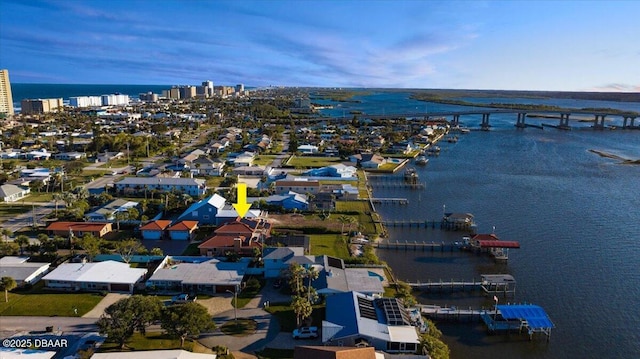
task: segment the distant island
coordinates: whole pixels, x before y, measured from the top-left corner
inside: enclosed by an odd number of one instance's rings
[[[602,157],[614,159],[622,161],[621,164],[633,164],[640,165],[640,159],[636,159],[636,160],[629,159],[613,154],[603,151],[591,149],[590,148],[589,152],[594,153]]]
[[[569,112],[578,110],[585,111],[604,112],[617,115],[638,117],[640,113],[632,111],[626,111],[610,108],[568,108],[550,105],[511,103],[479,103],[453,98],[449,90],[443,90],[442,93],[426,92],[415,92],[411,94],[410,98],[422,101],[453,105],[507,109],[512,109],[528,111],[565,111]],[[501,97],[507,98],[512,97],[516,97],[514,92],[511,97],[502,92]],[[474,97],[488,97],[488,94],[484,93],[484,96],[478,96],[474,90]],[[456,97],[465,95],[458,93]],[[537,98],[545,98],[547,97],[541,96]]]

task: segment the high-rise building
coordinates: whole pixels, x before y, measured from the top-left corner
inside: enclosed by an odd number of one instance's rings
[[[0,72],[0,112],[9,115],[13,115],[14,113],[12,93],[9,78],[8,70],[2,69]]]
[[[235,87],[235,92],[238,93],[242,93],[244,90],[244,85],[242,84],[237,84]]]
[[[101,96],[81,96],[77,97],[69,97],[69,106],[79,108],[90,107],[97,107],[102,106],[102,100]]]
[[[53,98],[51,99],[25,99],[21,101],[21,113],[29,115],[32,114],[39,114],[46,113],[63,110],[63,98]]]
[[[103,107],[104,106],[113,106],[128,105],[129,103],[129,97],[128,95],[118,94],[110,94],[108,95],[102,95],[101,98]]]
[[[180,86],[179,89],[180,95],[180,99],[189,99],[195,97],[196,97],[196,87],[194,86]]]

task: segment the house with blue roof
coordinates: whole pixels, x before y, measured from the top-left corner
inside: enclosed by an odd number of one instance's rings
[[[410,315],[402,303],[396,298],[378,298],[351,291],[330,296],[326,300],[326,319],[322,324],[322,341],[324,345],[346,346],[364,346],[373,347],[378,350],[394,354],[410,354],[418,353],[419,337],[417,328],[411,325]]]
[[[318,177],[326,177],[349,178],[353,178],[357,177],[356,173],[358,168],[352,166],[348,166],[340,163],[333,165],[309,170],[303,173],[303,174],[307,176]]]
[[[216,218],[218,214],[225,206],[226,199],[218,194],[215,194],[211,196],[194,203],[178,217],[177,221],[189,220],[192,221],[198,221],[199,226],[206,225],[217,225],[217,221]]]

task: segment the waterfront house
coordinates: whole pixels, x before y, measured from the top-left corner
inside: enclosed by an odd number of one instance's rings
[[[318,177],[324,177],[347,178],[356,178],[357,167],[349,166],[342,164],[336,164],[334,165],[309,170],[303,173],[305,176]]]
[[[155,220],[148,223],[141,227],[140,226],[140,231],[143,239],[148,240],[159,240],[165,238],[165,230],[171,225],[172,221],[170,220]]]
[[[199,293],[212,295],[235,290],[240,287],[249,264],[250,260],[241,260],[237,262],[224,262],[217,259],[198,257],[186,258],[184,257],[174,258],[167,256],[150,277],[146,284],[147,288],[160,292],[179,293]]]
[[[85,234],[90,234],[96,237],[101,238],[112,231],[112,223],[82,222],[64,222],[63,221],[50,223],[46,230],[49,234],[55,236],[68,237],[72,235],[76,237],[81,237]]]
[[[102,262],[80,263],[64,263],[43,277],[47,288],[60,290],[83,291],[92,291],[99,292],[103,291],[132,293],[136,284],[142,281],[147,271],[146,269],[138,268],[131,268],[128,264],[110,260]]]
[[[165,230],[169,233],[170,240],[176,240],[189,241],[193,240],[195,236],[195,232],[198,227],[198,221],[193,221],[184,220],[176,223]]]
[[[0,186],[0,200],[3,202],[15,202],[20,200],[24,198],[29,195],[30,191],[29,187],[15,185],[13,184],[4,184]]]
[[[326,297],[326,319],[322,324],[322,342],[326,345],[335,345],[351,347],[356,346],[372,347],[378,350],[394,354],[412,354],[418,352],[419,338],[416,328],[411,325],[409,314],[401,302],[396,298],[377,298],[352,291]]]
[[[382,156],[376,154],[366,153],[359,154],[353,155],[349,157],[350,161],[358,164],[363,168],[377,169],[381,166],[387,162]]]
[[[28,262],[29,257],[7,256],[0,258],[0,277],[10,277],[14,279],[18,287],[21,287],[28,284],[32,285],[36,283],[49,271],[50,263]]]

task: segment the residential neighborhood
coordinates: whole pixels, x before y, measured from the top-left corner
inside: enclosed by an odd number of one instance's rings
[[[417,328],[411,336],[411,324],[389,329],[406,338],[400,341],[367,331],[367,321],[343,322],[336,318],[334,305],[349,307],[344,298],[367,298],[372,303],[381,298],[392,283],[364,237],[374,241],[386,232],[373,208],[366,172],[393,175],[432,143],[424,139],[425,128],[435,143],[449,126],[441,119],[417,121],[410,127],[383,120],[351,119],[332,123],[311,117],[297,123],[288,119],[300,94],[268,90],[247,92],[232,98],[212,96],[205,101],[164,98],[90,109],[68,107],[56,114],[20,115],[21,122],[5,123],[2,142],[2,208],[18,212],[16,219],[0,217],[3,237],[0,262],[3,277],[11,277],[15,285],[9,294],[7,305],[0,304],[0,315],[26,315],[19,304],[40,292],[70,296],[93,295],[86,308],[72,305],[71,316],[103,317],[115,298],[129,298],[184,295],[199,299],[192,305],[204,306],[215,323],[220,313],[261,311],[278,318],[281,314],[269,311],[275,303],[291,306],[289,324],[281,328],[282,348],[293,349],[292,332],[303,325],[313,325],[321,330],[317,339],[305,339],[305,344],[362,347],[362,337],[377,351],[392,353],[419,353]],[[304,304],[293,304],[291,298],[325,308],[327,317],[301,313]],[[242,198],[252,207],[241,217],[234,206]],[[268,105],[270,122],[249,114]],[[37,315],[60,315],[43,305]],[[247,184],[247,193],[239,194],[237,183]],[[403,298],[411,293],[397,291],[394,298]],[[213,342],[205,336],[198,339],[201,344]],[[384,322],[379,314],[380,325],[396,325]],[[109,336],[99,341],[108,346]],[[226,350],[214,354],[224,358]]]

